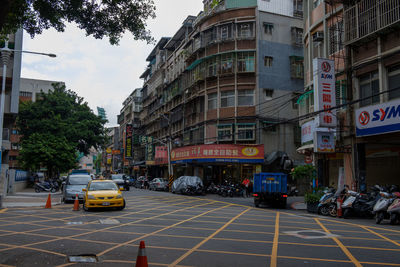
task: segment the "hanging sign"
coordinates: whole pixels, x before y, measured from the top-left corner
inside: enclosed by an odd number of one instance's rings
[[[316,131],[314,134],[314,152],[319,153],[331,153],[335,152],[335,142],[334,133],[332,132],[324,132]]]
[[[315,58],[313,61],[314,87],[314,111],[321,111],[329,109],[336,106],[335,76],[334,61],[332,60],[321,58]],[[325,127],[336,128],[337,124],[336,111],[334,110],[330,110],[322,112],[317,115],[317,125],[320,127]]]

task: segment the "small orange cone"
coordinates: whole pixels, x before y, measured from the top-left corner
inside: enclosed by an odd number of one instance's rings
[[[145,245],[144,241],[141,241],[140,244],[138,253],[136,261],[136,267],[148,267],[147,257],[145,249]]]
[[[49,193],[46,203],[45,208],[51,208],[51,194]]]
[[[78,195],[77,193],[75,199],[74,204],[73,211],[79,211],[79,204]]]

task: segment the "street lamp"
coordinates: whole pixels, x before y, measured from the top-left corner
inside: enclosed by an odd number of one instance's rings
[[[5,42],[5,47],[0,49],[1,54],[1,58],[3,65],[2,87],[0,102],[0,178],[1,176],[1,165],[2,161],[3,143],[3,127],[4,117],[5,95],[6,75],[7,65],[9,60],[11,56],[12,52],[21,52],[33,54],[42,55],[48,56],[53,58],[57,56],[54,54],[50,54],[37,52],[18,50],[9,49],[8,46],[8,41]],[[4,186],[5,184],[5,178],[4,180]],[[1,191],[0,194],[1,196]]]

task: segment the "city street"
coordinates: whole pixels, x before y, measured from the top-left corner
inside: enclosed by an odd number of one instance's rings
[[[232,198],[204,197],[191,197],[131,188],[131,191],[123,192],[128,203],[124,211],[100,210],[87,212],[81,211],[72,211],[73,204],[61,204],[50,209],[38,208],[11,208],[0,210],[0,266],[133,266],[137,255],[139,242],[144,239],[146,246],[146,252],[150,266],[339,266],[400,266],[400,227],[387,224],[376,225],[373,220],[352,219],[348,220],[311,215],[303,211],[267,209],[231,203]],[[84,259],[97,260],[97,263],[72,263],[68,261],[69,256],[87,255]]]

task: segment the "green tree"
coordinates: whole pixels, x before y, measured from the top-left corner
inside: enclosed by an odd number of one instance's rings
[[[54,28],[60,32],[64,31],[66,22],[75,22],[79,28],[84,29],[87,35],[92,35],[97,39],[101,39],[105,36],[109,38],[111,44],[117,44],[125,31],[131,32],[136,40],[144,40],[150,43],[153,39],[147,29],[146,20],[155,17],[155,8],[153,0],[100,0],[96,1],[88,0],[0,0],[0,34],[4,35],[12,33],[21,28],[25,29],[33,38],[37,34],[41,34],[44,29]]]
[[[19,114],[17,118],[17,126],[22,136],[21,141],[20,161],[24,167],[30,170],[36,170],[43,166],[47,168],[50,177],[56,172],[61,172],[69,170],[75,166],[78,152],[88,155],[90,147],[99,148],[105,143],[105,130],[104,125],[106,121],[93,113],[86,102],[74,92],[70,90],[66,90],[65,86],[61,84],[53,84],[54,89],[47,94],[41,93],[36,102],[21,102],[20,107]]]

